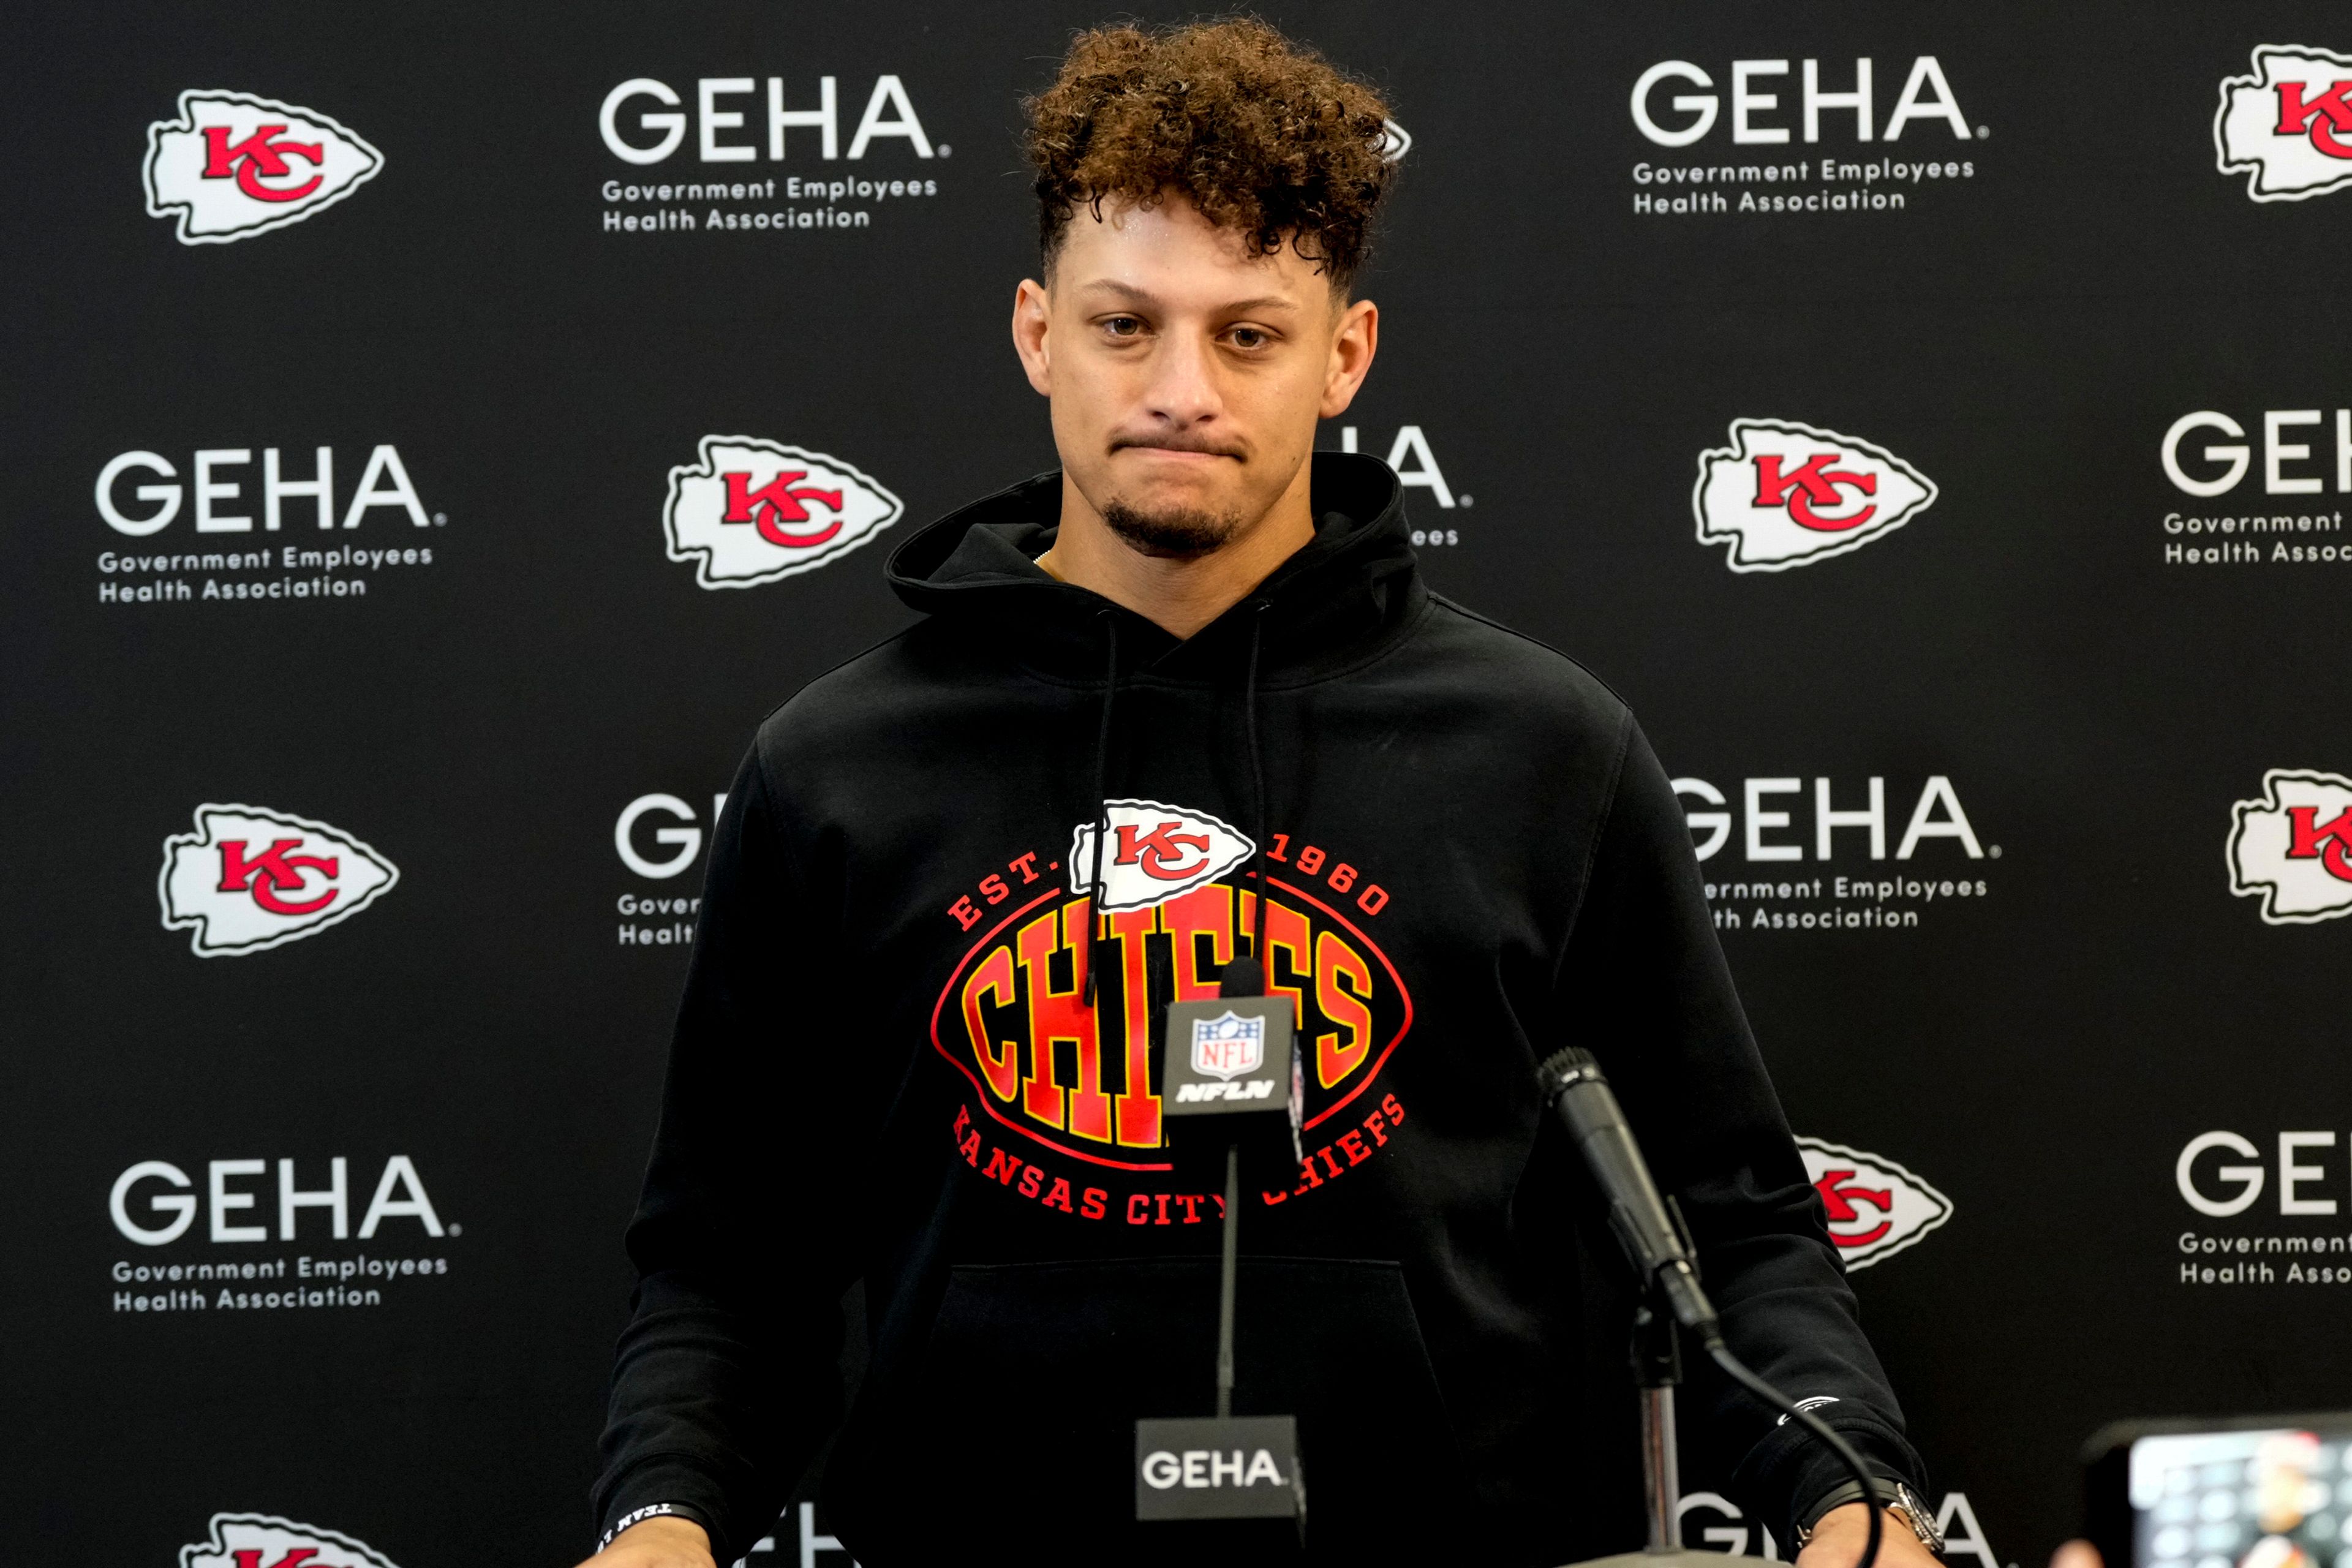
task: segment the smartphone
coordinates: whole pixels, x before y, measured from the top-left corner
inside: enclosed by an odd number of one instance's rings
[[[2327,1415],[2123,1423],[2103,1429],[2085,1450],[2086,1532],[2110,1568],[2352,1568],[2352,1412]]]

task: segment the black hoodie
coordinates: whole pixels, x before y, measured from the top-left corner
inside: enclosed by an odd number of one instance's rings
[[[842,1542],[869,1567],[980,1558],[1099,1563],[1181,1558],[1176,1536],[1133,1521],[1132,1421],[1211,1410],[1221,1182],[1168,1163],[1146,1053],[1155,1007],[1208,994],[1252,928],[1263,822],[1271,991],[1296,998],[1306,1070],[1307,1163],[1292,1183],[1244,1195],[1236,1410],[1299,1416],[1313,1559],[1549,1564],[1638,1544],[1640,1503],[1623,1268],[1570,1149],[1538,1099],[1536,1064],[1565,1044],[1599,1055],[1665,1188],[1678,1194],[1733,1350],[1845,1434],[1886,1478],[1923,1482],[1726,968],[1676,797],[1623,702],[1570,659],[1429,593],[1417,570],[1394,475],[1370,458],[1315,458],[1316,538],[1220,619],[1184,641],[1034,564],[1054,537],[1060,477],[1045,475],[966,508],[909,539],[889,562],[893,587],[925,620],[809,684],[761,724],[719,822],[656,1140],[628,1248],[643,1277],[618,1353],[596,1505],[604,1524],[662,1502],[705,1522],[724,1564],[768,1531],[795,1479],[836,1429],[823,1496]],[[1695,1363],[1681,1399],[1686,1453],[1790,1543],[1792,1523],[1846,1478],[1820,1445]],[[871,1361],[844,1424],[839,1300],[862,1279]],[[1098,941],[1088,942],[1092,834],[1106,800],[1112,829]],[[1252,700],[1263,750],[1264,799],[1252,780]]]

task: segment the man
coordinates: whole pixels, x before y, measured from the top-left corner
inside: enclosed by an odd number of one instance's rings
[[[1343,413],[1375,358],[1379,312],[1349,291],[1390,174],[1378,96],[1257,23],[1085,35],[1031,113],[1045,266],[1014,297],[1013,343],[1051,417],[1063,468],[953,513],[896,552],[891,581],[924,621],[809,685],[761,725],[719,826],[656,1147],[629,1244],[643,1278],[618,1356],[597,1506],[609,1540],[597,1568],[712,1568],[744,1552],[837,1425],[824,1498],[844,1545],[868,1565],[969,1559],[1089,1563],[1183,1560],[1183,1538],[1133,1520],[1133,1420],[1208,1413],[1220,1185],[1170,1163],[1151,1064],[1156,1009],[1234,984],[1293,1000],[1304,1059],[1307,1161],[1244,1195],[1237,1408],[1298,1415],[1314,1559],[1546,1564],[1629,1546],[1640,1532],[1622,1268],[1535,1085],[1538,1060],[1570,1042],[1597,1052],[1694,1232],[1733,1348],[1909,1489],[1922,1479],[1723,965],[1676,798],[1623,704],[1571,661],[1430,595],[1417,574],[1394,474],[1371,458],[1311,452],[1318,420]],[[1694,1368],[1685,1428],[1806,1568],[1851,1568],[1867,1521],[1837,1461],[1797,1426]],[[841,1424],[838,1298],[861,1279],[871,1355],[855,1408]],[[1880,1561],[1925,1568],[1907,1489]]]

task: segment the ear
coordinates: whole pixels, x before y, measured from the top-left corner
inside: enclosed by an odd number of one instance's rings
[[[1339,315],[1333,332],[1326,382],[1318,416],[1328,420],[1346,411],[1369,372],[1378,349],[1379,312],[1372,301],[1359,300],[1349,304]]]
[[[1038,395],[1051,396],[1051,356],[1048,340],[1050,297],[1045,285],[1034,279],[1023,279],[1016,290],[1011,324],[1013,344],[1030,384]]]

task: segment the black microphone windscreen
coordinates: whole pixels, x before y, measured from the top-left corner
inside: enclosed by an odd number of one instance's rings
[[[1219,993],[1221,998],[1255,997],[1265,994],[1264,970],[1255,955],[1241,954],[1223,966]]]

